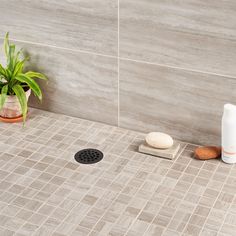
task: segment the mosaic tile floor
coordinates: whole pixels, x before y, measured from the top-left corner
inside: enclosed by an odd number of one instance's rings
[[[140,133],[89,121],[37,110],[32,110],[25,128],[20,124],[0,124],[0,235],[35,236],[133,236],[144,236],[206,235],[211,236],[236,235],[236,166],[227,165],[217,160],[213,160],[205,162],[192,159],[192,151],[196,146],[183,143],[177,159],[172,161],[144,155],[137,153],[137,147],[145,135]],[[97,148],[103,151],[105,155],[101,162],[91,165],[82,165],[75,162],[73,157],[75,152],[86,147]]]

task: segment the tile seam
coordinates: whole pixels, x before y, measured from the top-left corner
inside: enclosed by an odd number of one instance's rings
[[[184,194],[183,199],[181,199],[180,205],[174,209],[174,211],[168,223],[164,228],[162,234],[164,235],[165,233],[168,229],[168,227],[173,219],[174,219],[174,216],[179,209],[186,196],[189,192],[190,188],[191,188],[192,184],[196,178],[196,175],[193,180],[190,184],[188,188],[188,191]],[[178,171],[182,173],[181,174],[176,184],[180,181],[181,177],[185,174],[185,170],[190,166],[191,166],[191,158],[189,162],[186,166],[182,171]],[[165,202],[167,201],[168,197],[169,197],[171,192],[176,188],[174,186],[174,189],[169,193],[167,198]],[[188,144],[186,144],[184,149],[181,154],[185,151]],[[178,233],[177,231],[172,229],[172,231],[174,231]],[[168,175],[168,172],[172,169],[169,169],[167,173]],[[159,214],[158,212],[157,216]],[[154,221],[155,217],[153,220]],[[183,182],[185,182],[184,180]]]
[[[177,161],[178,159],[183,153],[185,151],[188,144],[189,143],[184,143],[183,149],[182,150],[176,158],[171,166],[168,170],[165,176],[166,179],[167,175],[171,169]],[[145,230],[144,235],[147,236],[148,236],[147,234],[151,226],[152,226],[155,219],[159,214],[161,209],[161,207],[155,215],[153,219],[150,223],[147,229]],[[163,228],[163,233],[162,231],[161,235],[165,235],[164,234],[167,229],[168,225],[169,225],[171,220],[172,220],[175,213],[179,208],[179,205],[175,210],[174,208],[174,212],[167,226],[165,227],[164,227],[160,225],[158,226],[161,228]],[[171,192],[167,194],[166,199],[163,203],[162,206],[163,207],[165,203],[166,203],[169,196],[172,191],[169,191]],[[184,170],[187,169],[191,162],[191,160],[186,166]],[[180,175],[179,180],[180,178],[184,173],[184,171],[182,171],[181,176]],[[164,180],[163,178],[163,180],[162,183]]]
[[[225,193],[222,191],[224,186],[227,182],[228,178],[229,180],[230,174],[232,171],[232,165],[231,167],[228,174],[221,187],[218,195],[214,202],[213,206],[214,206],[217,201],[219,196],[220,196],[221,193]],[[220,226],[218,231],[216,232],[221,233],[222,228],[225,223],[226,217],[226,216],[229,212],[227,211],[229,210],[231,206],[233,201],[230,204],[229,208],[226,210],[223,218],[221,222],[221,226]],[[206,224],[206,221],[208,220],[206,220],[203,225],[202,230],[200,231],[200,235],[201,234],[204,228],[203,228]],[[213,208],[214,207],[212,207],[209,213],[209,216],[211,212]],[[216,171],[215,172],[216,174]]]
[[[100,220],[102,220],[102,219],[105,215],[108,211],[109,212],[110,209],[108,209],[110,208],[106,209],[104,213],[99,219],[94,226],[90,231],[90,233],[94,231],[95,231],[95,229]],[[116,197],[112,202],[113,203],[117,200],[120,194],[122,194],[123,189],[125,189],[125,188],[128,184],[127,182],[123,187],[118,193]],[[112,226],[110,230],[111,231],[116,224],[114,223],[118,222],[118,221],[122,215],[122,213],[115,221]],[[136,189],[138,189],[137,192],[139,191],[144,184],[144,181],[139,188]],[[114,179],[108,187],[113,183],[116,181]],[[128,194],[124,194],[123,192],[123,195],[129,196]],[[137,169],[139,170],[138,171],[142,168],[141,167]],[[121,212],[123,212],[126,210],[124,209],[125,210]],[[127,206],[128,208],[128,205]]]
[[[118,73],[117,77],[118,81],[118,89],[117,87],[118,91],[118,115],[117,113],[118,117],[118,127],[120,127],[120,4],[119,0],[117,0],[118,8],[118,13],[117,11],[118,17],[118,23],[117,21],[118,27],[118,53],[117,64],[118,68],[117,69]]]
[[[174,66],[166,64],[159,63],[142,60],[125,57],[120,56],[120,46],[118,49],[118,56],[99,53],[94,52],[80,49],[74,49],[47,44],[43,43],[27,41],[28,40],[22,40],[14,39],[13,37],[12,41],[25,43],[28,44],[41,46],[53,48],[57,49],[62,50],[73,52],[88,54],[98,56],[110,58],[115,59],[128,61],[145,64],[150,65],[165,67],[167,68],[179,70],[183,70],[189,72],[205,74],[209,75],[213,75],[221,77],[223,77],[231,79],[236,79],[236,75],[234,76],[221,73],[217,73],[206,71],[188,68],[183,67],[179,66]],[[5,39],[2,37],[0,37],[0,39]],[[119,37],[119,31],[118,33],[118,39]]]
[[[214,201],[213,205],[210,208],[210,210],[206,218],[204,223],[203,224],[201,228],[200,233],[201,235],[203,228],[204,230],[204,226],[206,225],[207,220],[210,215],[211,211],[212,211],[215,204],[219,196],[220,195],[223,188],[223,185],[225,184],[222,184],[222,185],[218,194]],[[192,215],[191,215],[186,223],[186,224],[182,232],[184,233],[187,228],[188,224],[189,226],[190,220]],[[220,165],[220,163],[217,163],[217,166],[215,170],[214,171],[213,175],[217,173],[217,170]],[[193,212],[195,212],[196,209],[200,202],[200,199],[199,199],[195,207],[194,208]],[[210,181],[209,181],[205,187],[205,191],[208,188]],[[199,171],[197,175],[196,177],[198,177],[199,173]],[[222,182],[225,183],[226,181],[225,179],[224,182]],[[203,167],[199,168],[202,169],[202,168]],[[205,195],[200,195],[203,196]]]
[[[108,210],[105,210],[101,217],[99,219],[94,226],[90,229],[87,228],[82,226],[79,224],[78,223],[77,227],[81,227],[87,229],[91,234],[95,229],[95,228],[98,223],[102,218]],[[118,177],[115,177],[111,182],[105,189],[105,191],[109,189],[107,188],[113,184],[111,183],[114,183]],[[59,228],[61,224],[66,223],[68,223],[64,220],[63,220],[58,227],[57,226],[53,232],[54,234],[58,228]],[[114,200],[112,200],[110,205],[109,206],[118,198],[119,194],[118,194]],[[74,207],[68,212],[71,213],[73,211]],[[90,190],[90,189],[84,194],[85,197],[86,195]],[[102,173],[100,177],[104,176],[105,173]],[[89,212],[89,210],[83,215],[86,215],[87,217],[87,213]],[[93,185],[92,183],[93,188],[96,184],[96,181]],[[112,163],[116,162],[113,159]],[[81,203],[82,199],[78,202]],[[113,147],[115,144],[114,142]],[[73,231],[70,232],[73,233]],[[107,177],[102,177],[105,178]],[[105,188],[100,188],[103,189]]]
[[[185,149],[185,148],[187,145],[188,144],[184,143],[182,149],[178,155],[176,157],[172,163],[168,171],[164,176],[160,183],[157,185],[160,186],[162,184],[165,179],[167,175],[167,174],[171,168],[176,162]],[[144,205],[137,216],[136,216],[134,220],[126,231],[124,235],[124,236],[128,236],[129,230],[131,230],[133,225],[135,224],[136,220],[138,220],[139,217],[144,210],[145,209],[145,205]],[[143,233],[144,236],[148,231],[148,230],[150,227],[150,226],[154,220],[157,214],[156,214],[152,221],[151,221],[146,229]],[[146,202],[150,201],[152,198],[152,196],[156,193],[154,192]],[[141,190],[141,187],[140,188]],[[158,211],[159,213],[159,210]]]
[[[231,79],[236,79],[236,76],[234,76],[223,74],[211,72],[204,71],[198,70],[187,68],[176,66],[170,66],[172,65],[158,63],[141,60],[139,60],[123,57],[119,57],[120,60],[130,61],[133,62],[145,64],[150,65],[164,67],[172,69],[181,70],[183,70],[189,72],[198,73],[202,74],[213,75],[221,77],[225,77]]]

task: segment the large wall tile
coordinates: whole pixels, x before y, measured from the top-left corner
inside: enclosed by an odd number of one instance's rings
[[[153,65],[121,60],[120,65],[120,106],[121,110],[120,125],[123,127],[143,131],[159,131],[166,132],[179,139],[196,143],[209,144],[216,144],[220,142],[220,137],[221,117],[223,109],[223,105],[228,102],[236,103],[236,80],[228,78],[200,73],[189,72],[182,70]]]
[[[193,70],[216,73],[231,76],[236,76],[236,67],[233,65],[236,60],[236,5],[234,0],[224,1],[187,0],[173,1],[120,0],[120,55],[123,57],[145,61]]]
[[[98,53],[112,55],[117,55],[117,4],[117,0],[65,0],[61,1],[51,0],[45,0],[41,1],[35,0],[21,0],[20,2],[16,0],[1,0],[1,21],[0,19],[1,36],[3,36],[4,32],[10,31],[12,37],[16,39],[46,44],[78,50],[85,50]]]
[[[131,13],[125,17],[128,18],[144,20],[148,23],[154,23],[163,25],[175,30],[175,29],[180,30],[183,32],[190,32],[194,33],[199,32],[206,35],[228,38],[229,39],[236,39],[236,33],[235,29],[236,25],[236,5],[234,0],[221,1],[203,0],[162,0],[158,1],[144,0],[120,0],[121,6],[121,16],[124,17],[125,13]]]
[[[89,54],[74,52],[27,44],[20,44],[16,44],[25,48],[25,53],[30,55],[30,60],[28,68],[45,73],[49,79],[48,84],[42,82],[44,95],[43,102],[41,105],[31,95],[31,105],[40,108],[51,111],[102,122],[110,124],[117,125],[118,114],[118,95],[117,86],[118,82],[117,77],[117,59]]]

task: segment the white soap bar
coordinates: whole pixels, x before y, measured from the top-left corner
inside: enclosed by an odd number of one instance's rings
[[[148,134],[147,133],[146,140],[147,144],[152,147],[162,149],[166,149],[172,147],[174,142],[171,136],[167,134],[159,132],[152,132]]]

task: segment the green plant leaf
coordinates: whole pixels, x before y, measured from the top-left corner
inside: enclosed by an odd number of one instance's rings
[[[17,62],[19,58],[19,57],[22,52],[22,48],[18,51],[17,52],[15,58]]]
[[[25,92],[21,86],[22,85],[17,84],[15,85],[14,85],[12,89],[17,97],[18,100],[20,104],[23,117],[23,122],[25,123],[28,106],[27,105],[27,100]]]
[[[9,32],[7,32],[5,36],[4,43],[4,49],[6,57],[8,57],[9,49]]]
[[[6,78],[6,80],[8,80],[6,71],[0,63],[0,74]]]
[[[14,56],[13,61],[13,66],[12,71],[15,71],[17,64],[21,62],[24,62],[28,59],[25,59],[21,61],[19,58],[20,55],[22,51],[22,49],[19,50],[19,52],[18,50]],[[13,73],[14,75],[14,72]]]
[[[30,72],[26,72],[25,75],[28,77],[32,78],[36,78],[44,80],[48,80],[46,76],[40,73],[29,71]]]
[[[9,33],[6,33],[4,41],[4,50],[6,55],[7,61],[7,67],[3,67],[0,63],[0,106],[4,106],[1,104],[4,104],[7,94],[12,95],[16,95],[19,101],[21,108],[24,122],[25,122],[27,110],[27,99],[26,94],[24,90],[26,88],[30,88],[36,97],[42,100],[42,92],[38,84],[34,79],[38,79],[47,80],[47,78],[43,74],[31,71],[24,73],[23,71],[25,61],[29,58],[22,60],[21,55],[22,50],[16,50],[16,45],[9,43]]]
[[[25,60],[21,61],[18,61],[15,66],[13,74],[13,78],[14,77],[18,74],[23,72],[22,71],[24,67]]]
[[[26,83],[31,89],[35,95],[36,96],[40,99],[38,100],[42,100],[42,93],[40,88],[38,84],[32,79],[23,74],[20,74],[16,76],[15,79],[23,83]]]
[[[15,65],[16,62],[15,57],[15,45],[13,44],[9,46],[9,54],[7,60],[8,69],[12,72],[13,72]]]
[[[11,81],[12,75],[11,71],[7,68],[5,69],[6,75],[6,77],[9,83]]]
[[[0,111],[3,107],[7,96],[8,89],[8,85],[7,84],[3,86],[1,90],[0,101]]]

